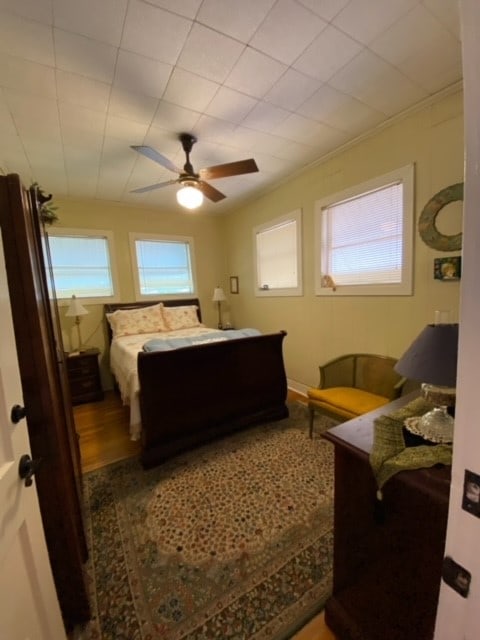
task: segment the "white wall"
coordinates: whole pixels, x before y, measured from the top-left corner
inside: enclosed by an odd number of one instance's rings
[[[460,307],[460,333],[454,451],[448,527],[445,553],[473,575],[468,598],[463,598],[442,581],[437,618],[435,640],[478,640],[480,636],[480,554],[477,546],[480,542],[480,519],[461,509],[465,468],[480,475],[480,418],[478,394],[478,383],[480,376],[480,302],[479,290],[480,254],[480,88],[478,69],[480,57],[480,5],[477,0],[460,0],[461,11],[465,102],[465,141],[466,159],[463,258],[463,270]]]

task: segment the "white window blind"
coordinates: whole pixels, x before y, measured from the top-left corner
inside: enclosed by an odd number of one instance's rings
[[[323,234],[324,242],[322,248],[324,259],[323,270],[325,275],[329,275],[337,285],[380,284],[401,282],[402,270],[403,189],[401,184],[396,183],[323,209]]]
[[[102,298],[114,296],[114,289],[107,236],[91,236],[57,235],[53,232],[48,234],[48,242],[50,250],[52,269],[55,286],[55,291],[58,298],[70,298],[73,294],[80,298]]]
[[[139,285],[139,291],[141,296],[156,295],[194,294],[194,285],[190,247],[190,243],[186,241],[143,239],[136,238],[135,243],[135,252]]]
[[[413,165],[408,165],[316,203],[316,295],[412,295],[413,217]]]
[[[259,287],[271,289],[280,288],[297,287],[298,279],[296,259],[296,250],[297,242],[295,221],[289,221],[264,231],[257,234],[258,278]]]
[[[301,266],[301,210],[292,213],[255,228],[254,230],[256,265],[256,281],[255,285],[257,295],[302,295]]]

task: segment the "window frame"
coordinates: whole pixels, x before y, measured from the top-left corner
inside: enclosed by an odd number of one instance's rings
[[[314,207],[315,225],[315,296],[413,296],[414,220],[414,164],[412,163],[316,201]],[[330,206],[380,189],[394,183],[401,183],[403,187],[402,261],[401,278],[401,283],[387,283],[348,285],[342,285],[335,288],[322,287],[322,273],[323,243],[322,232],[323,211]]]
[[[85,305],[94,304],[104,304],[120,301],[119,281],[117,268],[114,238],[114,233],[110,230],[60,227],[55,227],[46,231],[46,237],[49,244],[51,237],[57,237],[61,236],[65,237],[92,238],[105,238],[107,242],[107,246],[113,290],[113,295],[109,296],[83,296],[75,294],[81,303]],[[53,264],[51,264],[52,279],[55,297],[58,306],[63,307],[70,305],[71,297],[59,297],[55,284]],[[49,245],[49,252],[51,256],[51,246]]]
[[[302,209],[298,208],[288,213],[275,218],[253,228],[254,279],[253,282],[255,296],[260,297],[294,297],[303,295],[303,254],[302,231]],[[290,221],[294,221],[296,225],[296,252],[297,274],[297,286],[293,287],[272,289],[263,289],[259,287],[258,278],[258,262],[257,239],[258,234],[264,232],[268,231]]]
[[[198,289],[196,273],[196,265],[194,239],[192,236],[183,236],[162,234],[158,234],[135,232],[129,232],[129,241],[131,261],[135,295],[135,301],[146,301],[155,299],[170,300],[176,300],[198,298]],[[168,294],[155,293],[153,294],[142,294],[141,291],[136,249],[135,242],[138,240],[164,242],[176,242],[186,244],[189,246],[191,269],[191,273],[193,285],[193,291],[188,293]]]

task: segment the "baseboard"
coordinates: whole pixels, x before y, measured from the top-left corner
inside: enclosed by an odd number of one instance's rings
[[[293,391],[305,397],[305,401],[307,398],[307,392],[310,387],[299,382],[291,379],[287,379],[287,385],[288,389]]]

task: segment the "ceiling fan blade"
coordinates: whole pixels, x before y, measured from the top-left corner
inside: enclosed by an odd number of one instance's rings
[[[154,149],[148,146],[141,146],[131,146],[131,148],[141,154],[159,164],[165,168],[173,172],[178,173],[183,172],[177,167],[167,158],[158,152]]]
[[[197,189],[198,187],[204,195],[206,197],[212,201],[217,202],[227,197],[222,193],[207,183],[202,181],[198,181]]]
[[[176,180],[168,180],[170,181],[160,182],[162,183],[157,183],[147,186],[135,189],[130,191],[130,193],[142,193],[146,192],[167,186],[179,182]]]
[[[257,165],[254,159],[248,159],[219,165],[201,169],[199,172],[199,176],[203,179],[213,179],[238,175],[255,172],[259,171]]]

